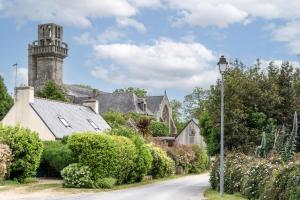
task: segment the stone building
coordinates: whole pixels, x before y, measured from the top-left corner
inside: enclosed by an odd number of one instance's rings
[[[83,100],[87,100],[93,98],[97,99],[99,102],[99,114],[109,111],[134,112],[152,116],[158,120],[158,121],[165,122],[169,125],[171,133],[176,135],[176,127],[172,117],[172,109],[166,93],[164,95],[156,96],[148,96],[144,98],[139,98],[133,93],[109,93],[100,91],[96,89],[84,87],[77,85],[63,85],[63,59],[67,57],[68,53],[68,48],[67,44],[63,42],[63,27],[53,23],[44,24],[38,25],[38,40],[29,45],[28,50],[28,85],[37,88],[41,87],[46,81],[51,80],[58,84],[63,86],[65,92],[69,97],[73,103],[82,104]]]
[[[53,23],[46,24],[42,24],[38,25],[38,40],[31,43],[28,47],[28,85],[38,88],[43,85],[46,81],[51,80],[60,85],[64,84],[63,83],[63,60],[68,54],[68,48],[67,44],[63,42],[63,27]]]

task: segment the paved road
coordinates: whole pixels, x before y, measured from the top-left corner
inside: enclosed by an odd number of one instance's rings
[[[41,197],[37,200],[101,200],[198,200],[203,199],[203,192],[208,186],[209,188],[208,174],[203,174],[201,175],[195,175],[171,180],[167,181],[139,187],[108,192],[93,193],[89,193],[63,196],[49,197]]]

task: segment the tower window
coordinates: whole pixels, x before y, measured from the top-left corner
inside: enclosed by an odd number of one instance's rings
[[[91,120],[89,119],[87,120],[95,130],[100,130],[99,127]]]
[[[58,118],[66,128],[71,128],[71,126],[64,118],[60,117],[58,117]]]

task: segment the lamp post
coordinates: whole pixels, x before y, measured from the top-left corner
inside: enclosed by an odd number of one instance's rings
[[[228,66],[228,62],[227,62],[225,57],[223,56],[221,56],[218,63],[219,69],[221,76],[221,133],[220,142],[221,146],[220,159],[220,195],[223,196],[224,192],[224,75],[226,71]]]

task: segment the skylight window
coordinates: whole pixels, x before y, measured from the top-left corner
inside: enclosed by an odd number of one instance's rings
[[[88,121],[95,130],[101,130],[99,128],[92,120],[88,120]]]
[[[60,117],[57,118],[62,122],[65,127],[70,128],[71,128],[71,126],[64,118]]]

